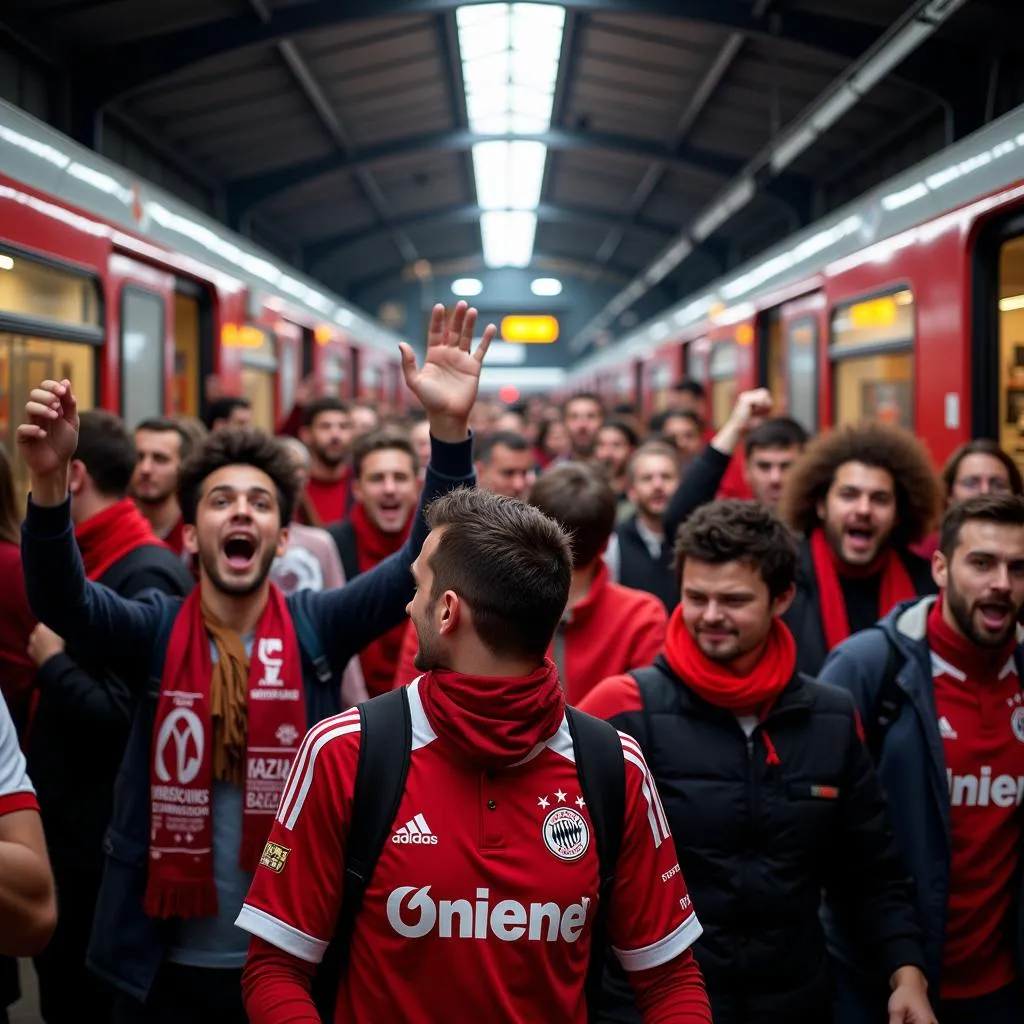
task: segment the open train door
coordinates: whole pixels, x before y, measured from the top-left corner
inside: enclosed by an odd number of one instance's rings
[[[961,377],[970,395],[970,422],[963,424],[958,395],[947,394],[944,401],[947,427],[964,427],[963,441],[970,436],[993,438],[1024,469],[1024,211],[987,225],[979,233],[973,256],[973,324],[969,363]]]

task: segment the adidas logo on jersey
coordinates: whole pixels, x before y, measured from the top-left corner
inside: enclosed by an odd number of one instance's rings
[[[394,832],[391,839],[394,844],[432,845],[438,845],[438,837],[431,830],[422,814],[417,814]]]

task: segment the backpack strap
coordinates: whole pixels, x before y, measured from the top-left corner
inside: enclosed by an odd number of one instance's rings
[[[352,804],[352,815],[346,845],[342,902],[334,935],[314,980],[313,996],[325,1024],[332,1021],[339,983],[346,966],[351,938],[366,890],[397,814],[405,788],[412,747],[412,723],[407,688],[401,687],[359,705],[360,723],[359,757]]]
[[[354,530],[351,525],[351,521],[347,519],[328,528],[337,548],[345,576],[346,582],[351,582],[359,573],[359,562]]]
[[[324,653],[319,630],[314,623],[308,606],[312,591],[300,591],[289,599],[288,603],[300,651],[311,665],[318,683],[323,686],[327,686],[332,682],[333,674],[330,663]]]
[[[607,925],[608,911],[624,829],[626,800],[625,763],[620,739],[617,732],[610,724],[567,706],[566,716],[573,743],[577,773],[593,829],[600,869],[599,901],[591,935],[591,948],[585,987],[589,1022],[596,1022],[599,1016],[607,943]]]
[[[898,676],[905,662],[905,655],[891,640],[886,632],[878,627],[873,627],[881,634],[887,647],[887,655],[885,668],[871,721],[864,724],[865,732],[865,742],[873,762],[877,765],[880,758],[886,735],[900,714],[907,695],[897,681]]]

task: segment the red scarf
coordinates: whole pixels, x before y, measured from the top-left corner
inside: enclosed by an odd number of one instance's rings
[[[378,528],[367,515],[364,506],[360,503],[353,507],[350,517],[355,539],[359,571],[364,574],[402,547],[411,531],[415,509],[410,515],[402,531],[395,533],[386,533]],[[360,664],[369,695],[373,697],[392,689],[401,649],[408,622],[403,621],[363,649],[360,655]]]
[[[151,526],[130,498],[123,498],[75,527],[76,540],[81,552],[87,576],[92,582],[100,579],[115,563],[138,547],[147,546],[168,547],[154,533]]]
[[[214,882],[212,802],[214,728],[211,712],[211,642],[204,623],[199,587],[186,598],[170,636],[154,727],[151,772],[151,823],[149,872],[145,903],[146,914],[155,918],[209,917],[217,913],[217,896]],[[300,653],[285,599],[271,584],[267,604],[257,627],[250,658],[245,761],[245,787],[240,866],[245,871],[255,871],[279,804],[291,764],[307,728]]]
[[[796,651],[794,637],[780,619],[773,618],[765,649],[753,670],[746,676],[735,675],[725,664],[714,661],[705,655],[686,627],[683,616],[683,606],[679,604],[669,617],[664,653],[671,669],[692,691],[712,705],[727,709],[738,716],[753,716],[764,718],[782,691],[793,678],[796,668]]]
[[[1015,629],[1011,634],[1006,644],[998,649],[986,648],[971,641],[952,628],[943,617],[944,591],[931,608],[927,622],[927,632],[930,649],[945,661],[963,672],[972,686],[985,685],[995,682],[1014,650],[1017,642]]]
[[[899,603],[917,596],[915,587],[902,561],[891,546],[871,565],[862,569],[855,569],[841,562],[821,528],[813,530],[810,538],[811,554],[819,592],[819,604],[826,645],[830,651],[850,636],[850,629],[839,575],[850,577],[868,577],[880,572],[882,577],[879,601],[878,618],[883,617]]]
[[[428,720],[435,733],[483,769],[500,769],[520,762],[558,731],[565,713],[564,698],[556,667],[546,659],[531,675],[511,678],[468,676],[445,670],[430,671],[420,677],[418,691]]]

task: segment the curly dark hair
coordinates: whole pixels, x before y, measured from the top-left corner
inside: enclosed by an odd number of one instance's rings
[[[773,599],[786,592],[795,581],[797,568],[797,547],[794,535],[769,508],[755,501],[719,500],[700,507],[682,525],[677,536],[675,551],[675,567],[677,582],[681,585],[686,558],[717,565],[738,561],[758,569]]]
[[[266,473],[274,483],[277,495],[281,527],[286,527],[291,522],[300,489],[296,467],[288,448],[278,440],[261,431],[234,428],[217,431],[208,436],[205,440],[183,464],[179,474],[177,493],[185,524],[194,525],[203,484],[210,475],[218,470],[231,465],[250,465]]]
[[[794,530],[807,535],[820,524],[817,506],[825,497],[840,466],[854,462],[886,470],[893,477],[897,509],[897,522],[892,534],[893,543],[902,546],[923,540],[933,530],[942,505],[942,489],[926,448],[912,433],[901,428],[874,423],[838,428],[813,439],[790,471],[784,487],[779,509],[782,519]]]

